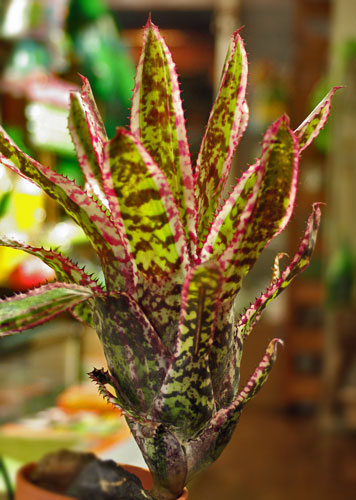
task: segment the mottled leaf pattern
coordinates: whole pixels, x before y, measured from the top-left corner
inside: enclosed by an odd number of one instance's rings
[[[190,481],[194,475],[212,464],[220,455],[230,440],[237,423],[240,417],[245,404],[254,396],[266,381],[276,358],[277,345],[282,342],[278,339],[273,339],[269,344],[264,356],[250,379],[244,388],[231,404],[215,413],[215,414],[203,431],[197,438],[189,441],[186,446],[186,454],[189,472],[187,480]]]
[[[168,365],[168,354],[164,345],[138,305],[128,294],[110,294],[105,297],[96,297],[94,320],[97,331],[103,346],[111,374],[117,379],[119,385],[137,410],[137,415],[147,412],[152,400],[158,392],[165,376]]]
[[[212,255],[216,258],[220,257],[229,246],[233,252],[233,246],[237,248],[244,235],[245,230],[255,206],[263,177],[266,162],[271,154],[270,147],[265,147],[262,158],[245,172],[220,210],[217,214],[211,226],[206,240],[201,251],[200,257],[203,261],[207,259]]]
[[[167,346],[171,345],[179,314],[181,286],[189,265],[189,255],[180,217],[171,191],[164,175],[138,140],[130,133],[120,129],[114,139],[107,146],[107,159],[104,168],[106,194],[115,220],[122,220],[133,257],[138,269],[137,290],[139,300],[145,312]]]
[[[265,135],[263,146],[268,148],[269,153],[264,166],[264,176],[251,218],[242,236],[237,235],[237,246],[234,240],[225,250],[220,259],[224,269],[227,280],[223,289],[223,299],[230,300],[235,296],[241,285],[241,281],[244,276],[252,267],[260,253],[270,240],[283,230],[291,215],[296,193],[299,160],[298,153],[298,147],[296,139],[289,127],[289,120],[283,115],[279,120],[272,125]]]
[[[81,92],[72,92],[69,124],[79,161],[86,180],[86,191],[23,153],[0,128],[0,163],[20,175],[31,180],[57,201],[84,230],[101,262],[105,278],[103,288],[82,269],[57,251],[29,246],[0,237],[0,244],[36,255],[55,270],[58,281],[0,302],[0,331],[5,335],[38,325],[63,311],[69,311],[77,318],[95,327],[104,349],[109,371],[95,369],[90,375],[105,398],[122,410],[153,476],[152,498],[171,500],[179,497],[187,480],[216,460],[230,439],[244,407],[265,382],[276,357],[278,338],[271,341],[261,362],[244,388],[239,392],[240,365],[244,342],[265,308],[310,262],[320,221],[320,208],[315,204],[294,259],[280,272],[281,253],[276,256],[270,286],[236,321],[234,301],[244,279],[267,244],[284,229],[292,214],[296,194],[300,154],[320,132],[328,117],[335,86],[294,133],[284,115],[270,126],[263,138],[261,156],[242,175],[228,195],[225,190],[233,153],[247,126],[249,111],[246,100],[247,60],[243,43],[238,31],[233,34],[226,58],[218,95],[209,118],[193,175],[177,76],[171,55],[158,30],[149,19],[144,31],[144,44],[138,67],[133,95],[130,131],[118,129],[115,137],[109,142],[88,81],[84,77]]]
[[[114,139],[108,144],[107,153],[107,167],[105,171],[105,183],[112,186],[111,191],[106,192],[113,214],[122,217],[135,261],[140,272],[145,275],[154,275],[157,279],[179,273],[187,267],[189,258],[181,221],[172,194],[165,177],[138,141],[129,133],[119,128]]]
[[[203,424],[207,421],[212,414],[214,407],[214,400],[212,387],[210,379],[208,355],[212,344],[218,309],[222,277],[221,271],[215,263],[193,268],[186,279],[182,293],[182,302],[176,349],[159,395],[155,402],[153,415],[162,422],[169,423],[183,430],[183,436],[193,435],[198,432]]]
[[[103,121],[99,112],[88,80],[83,76],[81,76],[83,83],[80,94],[81,102],[85,113],[88,129],[91,139],[91,144],[97,158],[97,163],[100,168],[102,166],[104,159],[104,147],[108,139]],[[100,172],[96,172],[97,176]]]
[[[66,283],[52,283],[32,290],[24,294],[16,295],[7,299],[0,300],[0,331],[1,335],[6,335],[20,332],[38,325],[54,317],[60,313],[69,309],[91,297],[92,293],[88,288],[75,285],[70,285]]]
[[[295,195],[298,167],[296,143],[286,117],[282,117],[267,130],[263,141],[261,158],[242,177],[220,213],[226,213],[226,222],[222,216],[220,230],[215,241],[209,236],[202,252],[224,251],[221,255],[217,254],[224,271],[225,279],[222,289],[222,313],[217,325],[211,356],[211,368],[213,385],[219,405],[226,405],[234,397],[239,379],[239,350],[241,346],[234,340],[232,303],[241,286],[242,279],[248,272],[269,240],[281,231],[289,219]],[[238,225],[230,234],[228,229],[234,216]],[[211,236],[215,228],[213,223],[211,230]],[[232,205],[232,211],[228,212]],[[209,249],[208,243],[212,243]]]
[[[208,124],[197,161],[196,176],[196,193],[198,208],[198,240],[200,245],[204,239],[218,207],[229,172],[232,156],[239,140],[246,126],[248,114],[245,98],[247,79],[247,60],[245,50],[240,36],[237,31],[232,37],[229,57],[226,62],[218,95],[210,115]]]
[[[315,139],[326,123],[330,112],[332,99],[336,91],[342,87],[333,87],[330,91],[325,97],[311,113],[302,123],[295,131],[297,137],[299,142],[300,152],[301,152],[309,146],[311,142]]]
[[[174,431],[158,423],[151,423],[143,425],[132,419],[128,419],[128,423],[153,477],[153,487],[150,492],[154,499],[158,493],[161,498],[170,498],[175,499],[181,496],[182,491],[186,483],[187,473],[187,467],[185,450],[179,438],[175,435]],[[162,497],[162,489],[165,495]]]
[[[196,222],[195,197],[192,170],[178,80],[173,61],[169,50],[155,25],[149,20],[144,31],[144,45],[138,66],[133,95],[131,115],[131,131],[142,143],[166,177],[177,204],[183,224],[187,241],[191,244],[194,253],[196,238]]]

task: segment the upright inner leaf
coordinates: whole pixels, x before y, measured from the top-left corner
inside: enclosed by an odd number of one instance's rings
[[[170,53],[163,39],[156,28],[152,23],[148,23],[145,30],[145,42],[138,68],[133,98],[131,121],[131,130],[140,140],[165,175],[172,192],[180,213],[187,241],[191,241],[193,249],[195,244],[195,198],[193,186],[193,177],[182,106],[177,75]]]
[[[241,38],[237,33],[233,36],[230,46],[218,96],[210,115],[206,132],[203,139],[197,162],[196,181],[196,191],[198,206],[198,243],[201,247],[219,204],[229,172],[233,153],[240,138],[240,126],[246,114],[245,96],[247,80],[247,62],[246,55]]]

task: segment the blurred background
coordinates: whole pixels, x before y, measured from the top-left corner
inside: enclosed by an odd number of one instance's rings
[[[274,256],[280,251],[295,253],[314,200],[324,202],[322,228],[311,265],[269,309],[247,343],[243,358],[243,382],[252,373],[270,339],[279,335],[285,342],[269,380],[257,398],[245,410],[230,445],[213,467],[190,484],[192,500],[211,500],[218,496],[227,500],[355,499],[356,483],[356,307],[355,284],[356,238],[356,1],[349,0],[0,0],[0,123],[26,152],[82,185],[82,179],[67,128],[68,92],[80,86],[79,72],[89,78],[110,138],[118,125],[127,126],[135,71],[142,43],[142,29],[150,12],[170,47],[179,75],[192,155],[195,160],[215,94],[231,33],[240,26],[250,62],[248,96],[250,123],[234,160],[231,182],[259,155],[262,132],[283,112],[290,114],[292,127],[296,128],[334,85],[346,85],[335,96],[330,121],[313,145],[303,154],[295,213],[286,231],[269,246],[247,280],[237,307],[241,308],[262,292],[270,280]],[[90,450],[128,462],[140,461],[122,420],[96,396],[96,389],[87,384],[86,372],[105,363],[95,334],[64,315],[54,321],[18,336],[0,340],[0,462],[13,474],[20,463],[37,459],[46,451],[66,446]],[[59,247],[91,272],[100,273],[83,234],[39,189],[0,166],[0,232],[33,245]],[[0,296],[4,297],[54,278],[50,271],[37,258],[0,246]]]

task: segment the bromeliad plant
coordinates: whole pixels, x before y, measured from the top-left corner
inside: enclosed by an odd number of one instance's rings
[[[80,320],[94,327],[99,335],[107,359],[109,371],[94,369],[91,376],[104,396],[122,410],[154,478],[152,497],[161,500],[174,500],[193,476],[215,460],[229,441],[243,408],[264,383],[275,359],[278,338],[271,341],[262,360],[245,387],[238,391],[241,355],[244,343],[268,303],[279,295],[309,263],[314,246],[320,218],[320,206],[314,205],[297,253],[281,273],[277,254],[270,287],[246,310],[236,315],[233,306],[243,280],[266,245],[285,228],[292,214],[296,192],[300,154],[318,134],[328,118],[334,88],[304,122],[294,132],[290,127],[288,116],[283,116],[270,126],[263,138],[261,156],[242,176],[227,197],[225,191],[233,153],[248,123],[248,108],[245,100],[247,77],[247,60],[243,43],[238,32],[232,36],[217,98],[212,109],[195,168],[192,168],[177,77],[170,53],[158,30],[149,20],[144,31],[144,44],[138,67],[133,94],[130,130],[119,129],[112,141],[108,139],[88,82],[84,77],[81,91],[71,93],[69,127],[86,182],[85,190],[22,152],[2,130],[0,142],[0,162],[41,187],[82,227],[101,262],[106,283],[102,285],[72,261],[57,251],[35,248],[1,237],[0,243],[35,255],[55,270],[58,280],[0,302],[0,329],[3,335],[20,332],[46,321],[67,309]]]

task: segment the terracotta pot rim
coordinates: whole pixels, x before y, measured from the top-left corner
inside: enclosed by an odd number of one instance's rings
[[[74,497],[53,492],[42,488],[29,481],[28,476],[36,465],[36,463],[30,463],[21,467],[18,471],[16,479],[16,485],[15,500],[31,500],[30,494],[34,500],[75,500]],[[147,469],[127,464],[118,464],[120,465],[130,472],[138,476],[146,490],[151,488],[152,484],[152,478],[150,473]],[[188,491],[185,487],[181,495],[177,500],[188,500]]]

